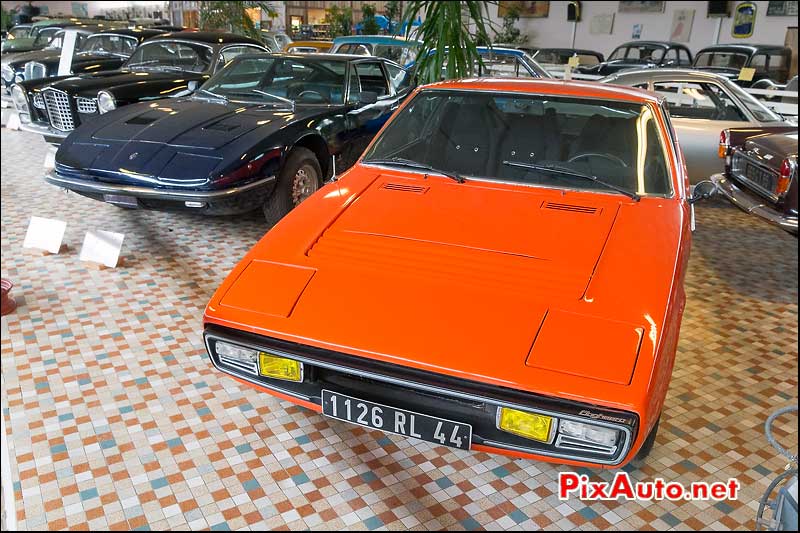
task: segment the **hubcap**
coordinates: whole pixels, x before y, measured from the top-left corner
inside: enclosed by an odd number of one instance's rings
[[[318,179],[315,170],[309,165],[303,165],[297,171],[293,180],[292,195],[293,204],[296,206],[313,194],[318,188]]]

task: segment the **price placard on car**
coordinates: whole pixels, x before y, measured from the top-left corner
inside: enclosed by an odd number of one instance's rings
[[[464,450],[470,449],[472,429],[471,425],[413,412],[367,401],[327,390],[322,390],[322,414],[363,426]]]

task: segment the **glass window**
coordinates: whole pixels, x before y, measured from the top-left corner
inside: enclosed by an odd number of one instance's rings
[[[683,49],[679,49],[678,54],[679,52],[679,64],[682,65],[691,65],[691,59],[689,54],[687,50]]]
[[[209,69],[213,58],[213,52],[211,48],[198,44],[185,42],[167,41],[158,41],[154,42],[146,42],[137,48],[126,64],[126,68],[139,69],[174,70],[194,72],[204,72]]]
[[[660,130],[651,109],[638,103],[590,100],[571,97],[492,93],[474,93],[429,89],[420,93],[392,120],[363,159],[365,163],[399,157],[469,177],[506,181],[557,188],[582,189],[614,193],[609,188],[587,179],[586,175],[595,176],[603,181],[631,192],[662,195],[669,194],[672,188]],[[562,172],[554,172],[551,167],[557,167]]]
[[[375,45],[373,51],[374,56],[385,58],[400,64],[404,65],[412,61],[416,58],[416,48],[406,46],[390,45]]]
[[[345,44],[338,49],[337,53],[347,54],[362,55],[367,56],[371,55],[370,51],[368,47],[362,44]]]
[[[53,27],[51,28],[43,28],[38,32],[34,41],[34,46],[43,46],[47,44],[55,35],[61,28]]]
[[[346,63],[341,61],[309,61],[297,58],[277,58],[265,56],[241,57],[216,74],[201,87],[200,94],[209,93],[234,100],[277,104],[294,102],[298,104],[343,104],[343,98]]]
[[[223,49],[220,54],[220,59],[217,68],[222,68],[239,55],[253,53],[263,52],[263,50],[254,47],[246,46],[234,46]]]
[[[724,52],[702,52],[695,57],[694,66],[701,67],[710,67],[727,68],[739,70],[746,65],[748,58],[747,54]]]
[[[783,122],[783,118],[766,107],[752,95],[736,84],[730,83],[726,86],[742,104],[755,116],[758,121],[765,122]]]
[[[29,26],[17,26],[8,31],[10,37],[15,38],[21,38],[28,37],[30,33],[31,29]]]
[[[664,61],[671,64],[677,64],[678,60],[678,50],[674,48],[668,50],[664,56]]]
[[[82,45],[80,53],[129,57],[133,52],[137,45],[137,40],[131,37],[107,34],[96,34],[88,37]]]
[[[768,57],[767,68],[766,66],[767,75],[772,79],[780,83],[784,83],[788,77],[789,67],[789,58],[788,54],[770,54]]]
[[[628,45],[619,48],[614,51],[609,59],[620,59],[625,58],[630,59],[647,60],[660,63],[666,50],[662,47],[647,45]]]
[[[728,94],[715,84],[707,83],[675,82],[671,83],[654,83],[655,92],[665,97],[672,117],[679,118],[699,119],[729,121],[743,121],[747,120],[745,115]]]
[[[387,70],[390,84],[396,94],[402,93],[410,87],[411,76],[403,69],[391,64],[386,64],[385,67]]]
[[[355,71],[361,91],[368,92],[375,92],[379,98],[389,94],[386,77],[381,67],[381,64],[376,62],[360,62],[355,65]]]
[[[749,66],[756,69],[757,71],[762,72],[766,71],[767,59],[767,55],[763,54],[758,54],[753,56],[750,62]]]

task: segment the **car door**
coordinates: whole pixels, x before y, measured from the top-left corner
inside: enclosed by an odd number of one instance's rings
[[[664,96],[668,105],[672,121],[685,156],[687,167],[691,181],[695,183],[723,170],[723,162],[718,156],[718,145],[720,132],[724,129],[750,125],[749,115],[721,85],[713,82],[678,81],[658,82],[639,86]]]
[[[397,108],[400,102],[410,91],[409,81],[399,78],[396,72],[391,84],[384,61],[379,59],[365,59],[350,62],[348,74],[347,109],[345,118],[347,142],[340,161],[344,168],[349,168],[358,158],[367,146]]]

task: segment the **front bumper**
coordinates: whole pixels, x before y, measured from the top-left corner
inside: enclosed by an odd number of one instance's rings
[[[798,235],[798,216],[788,216],[781,212],[773,208],[767,203],[758,197],[749,193],[738,186],[732,181],[722,174],[716,174],[711,176],[711,180],[716,186],[718,190],[732,203],[747,213],[757,216],[770,223],[790,233]]]
[[[494,386],[353,356],[346,354],[260,336],[207,323],[204,338],[211,362],[217,369],[261,390],[320,412],[322,389],[380,404],[469,424],[473,427],[472,442],[475,449],[548,461],[591,466],[618,467],[631,458],[640,422],[637,414],[556,398],[546,397],[508,388]],[[556,417],[560,420],[580,421],[619,430],[620,440],[615,451],[610,455],[584,450],[575,451],[557,448],[553,441],[547,443],[530,440],[498,429],[496,424],[499,406],[529,411]],[[252,349],[257,349],[302,362],[304,366],[303,382],[284,381],[252,375],[245,368],[222,360],[216,355],[215,344],[219,339]]]
[[[48,183],[100,201],[108,201],[105,195],[110,195],[135,198],[139,207],[157,210],[176,210],[203,213],[213,215],[224,215],[244,213],[261,207],[273,188],[277,176],[270,176],[242,186],[214,191],[190,191],[170,189],[160,189],[129,185],[116,184],[65,177],[52,171],[45,174],[44,179]],[[200,207],[188,207],[185,202],[204,204]]]

